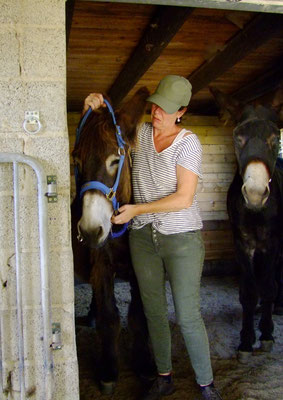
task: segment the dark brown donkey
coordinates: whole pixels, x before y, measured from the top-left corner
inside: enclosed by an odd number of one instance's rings
[[[278,126],[279,122],[274,110],[261,106],[256,107],[249,105],[243,106],[232,98],[214,89],[213,93],[222,110],[230,113],[236,124],[233,135],[238,168],[228,192],[227,201],[227,208],[233,232],[237,259],[241,267],[240,300],[243,311],[241,336],[239,348],[239,360],[243,362],[247,361],[252,353],[256,337],[254,327],[254,316],[258,300],[261,299],[261,317],[259,323],[261,351],[270,351],[274,342],[272,314],[273,307],[278,314],[282,311],[283,303],[282,264],[283,236],[283,171],[276,164],[279,151],[279,144],[280,132]]]
[[[93,298],[89,318],[94,321],[102,343],[100,367],[100,380],[103,393],[112,393],[118,377],[118,351],[120,327],[120,321],[114,295],[114,278],[118,277],[129,281],[131,286],[131,301],[128,314],[128,321],[129,327],[133,333],[133,367],[138,374],[145,376],[152,372],[152,364],[148,344],[148,336],[146,322],[142,307],[139,291],[130,260],[128,245],[127,231],[121,237],[111,238],[115,228],[111,223],[111,217],[113,213],[113,200],[117,201],[122,205],[131,201],[131,178],[129,148],[135,145],[136,133],[136,127],[144,111],[148,92],[147,88],[142,88],[119,110],[115,112],[117,123],[120,127],[124,143],[117,144],[116,130],[111,113],[106,107],[90,113],[83,127],[73,153],[74,160],[77,170],[77,194],[72,206],[72,240],[76,275],[93,286]],[[115,183],[117,173],[120,177],[116,194],[112,193],[108,196],[98,189],[92,189],[88,182],[99,182],[103,187],[112,188]],[[123,155],[124,163],[120,174],[119,170],[119,162]],[[85,184],[89,186],[85,192],[81,189]]]

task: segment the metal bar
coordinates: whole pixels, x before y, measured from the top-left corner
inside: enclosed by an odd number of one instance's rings
[[[21,400],[25,400],[26,393],[25,392],[25,377],[24,354],[24,348],[23,315],[22,299],[21,258],[20,233],[19,201],[19,186],[18,165],[15,161],[13,164],[13,168],[14,176],[13,174],[14,192],[14,217],[15,239],[15,248],[16,270],[16,291],[17,313],[18,337],[19,366],[19,376],[20,386]]]
[[[219,9],[223,9],[239,11],[261,12],[272,13],[283,13],[283,0],[108,0],[108,2],[117,3],[129,3],[151,5],[178,6],[185,7],[206,8]],[[91,2],[105,2],[105,0],[84,0]]]
[[[47,199],[44,197],[47,190],[45,173],[43,167],[38,161],[31,157],[15,153],[0,153],[0,162],[5,163],[23,163],[29,165],[34,171],[36,173],[38,186],[38,204],[39,226],[40,248],[41,289],[41,296],[43,320],[43,335],[44,357],[45,381],[45,400],[52,400],[53,388],[53,371],[54,367],[53,362],[53,358],[51,345],[52,341],[52,329],[51,306],[50,294],[49,273],[48,244],[48,234],[47,227],[48,223],[47,216]],[[18,174],[17,167],[13,169],[16,170],[16,174]]]

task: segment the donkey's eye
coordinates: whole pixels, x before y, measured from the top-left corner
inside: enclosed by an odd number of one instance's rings
[[[106,169],[108,174],[111,176],[113,176],[116,172],[118,168],[119,160],[120,160],[119,156],[113,154],[109,156],[108,156],[105,162]]]
[[[279,142],[279,135],[278,135],[274,133],[270,135],[266,140],[266,142],[270,149],[274,146],[277,146]]]
[[[246,142],[245,138],[241,136],[235,136],[234,139],[235,146],[240,147],[240,148],[244,147],[244,146]]]
[[[114,160],[113,160],[110,165],[110,167],[112,167],[118,164],[119,164],[119,159],[118,158]]]

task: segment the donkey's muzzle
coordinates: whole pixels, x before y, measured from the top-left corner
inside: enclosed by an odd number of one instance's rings
[[[89,231],[85,231],[80,227],[78,227],[78,233],[77,238],[79,242],[91,248],[96,248],[100,246],[104,241],[104,230],[102,226],[98,226],[95,228],[93,228]]]

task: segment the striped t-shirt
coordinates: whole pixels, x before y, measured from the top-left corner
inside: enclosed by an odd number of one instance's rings
[[[138,131],[138,144],[132,155],[133,159],[132,181],[133,187],[134,203],[146,203],[156,201],[177,191],[177,182],[176,167],[179,165],[193,172],[201,178],[201,162],[202,150],[201,145],[196,135],[192,133],[182,137],[182,134],[189,131],[182,130],[169,147],[158,153],[155,148],[153,137],[153,129],[151,123],[144,123]],[[202,229],[202,223],[195,194],[192,205],[188,208],[172,212],[150,213],[138,215],[132,219],[131,228],[136,229],[142,228],[145,224],[150,224],[161,233],[166,234],[172,234]]]

